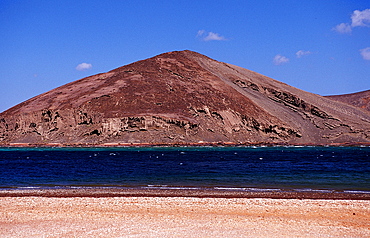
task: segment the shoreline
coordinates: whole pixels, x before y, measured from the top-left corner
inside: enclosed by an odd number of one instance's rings
[[[0,189],[0,197],[47,197],[51,198],[84,197],[93,197],[97,198],[110,197],[176,197],[183,198],[187,197],[202,198],[256,198],[279,199],[306,199],[341,200],[370,200],[370,192],[363,192],[319,191],[283,191],[248,191],[225,189],[201,189],[183,188],[185,189],[169,188],[56,188],[17,188],[15,189]]]
[[[300,147],[315,147],[313,146],[322,147],[370,147],[370,142],[354,142],[332,143],[306,143],[270,142],[246,142],[242,143],[230,142],[205,142],[202,141],[198,142],[185,142],[163,143],[127,143],[123,142],[111,143],[102,143],[98,144],[92,143],[3,143],[5,142],[0,143],[0,148],[8,147],[11,148],[45,148],[85,148],[109,148],[134,147],[189,147],[253,147],[253,146],[260,147],[295,146]]]

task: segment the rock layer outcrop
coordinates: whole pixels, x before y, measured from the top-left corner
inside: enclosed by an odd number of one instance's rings
[[[215,60],[195,52],[186,50],[166,53],[121,67],[108,72],[84,78],[49,91],[17,105],[0,114],[0,143],[90,143],[94,144],[111,143],[195,143],[200,141],[207,142],[258,143],[309,143],[316,144],[354,142],[370,142],[370,114],[366,111],[332,99],[303,91],[249,70]]]

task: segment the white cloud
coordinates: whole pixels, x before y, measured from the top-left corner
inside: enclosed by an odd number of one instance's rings
[[[370,47],[368,47],[360,50],[360,54],[361,54],[364,60],[370,60]]]
[[[351,26],[354,27],[361,26],[365,26],[370,27],[370,9],[366,9],[362,11],[356,10],[354,11],[351,17],[352,22]]]
[[[209,32],[207,36],[204,39],[204,41],[208,41],[215,40],[219,41],[226,40],[226,38],[222,36],[221,36],[217,33]]]
[[[342,24],[338,24],[335,28],[334,26],[333,30],[343,34],[350,33],[352,32],[352,28],[351,25],[350,25],[347,23],[340,23]]]
[[[356,27],[370,27],[370,9],[366,9],[362,11],[357,10],[353,11],[352,15],[351,16],[351,24],[347,23],[343,23],[339,24],[332,29],[338,32],[343,34],[350,33],[351,33],[353,28]]]
[[[76,70],[81,71],[87,70],[92,68],[92,64],[86,63],[82,63],[78,65],[77,64]]]
[[[201,37],[203,34],[204,36],[205,30],[199,30],[197,34],[197,37]]]
[[[286,57],[279,54],[275,56],[273,60],[273,63],[276,65],[281,65],[286,63],[289,62],[289,59]]]
[[[309,51],[299,50],[300,51],[296,52],[296,56],[299,58],[301,58],[303,56],[308,55],[313,53]]]
[[[215,40],[216,41],[222,41],[227,40],[226,38],[222,36],[217,33],[211,32],[207,32],[204,30],[199,30],[197,33],[197,37],[204,41],[211,41]]]

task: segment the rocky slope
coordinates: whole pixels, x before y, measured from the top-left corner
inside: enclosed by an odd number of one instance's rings
[[[203,55],[188,50],[161,54],[152,58],[133,63],[108,72],[81,79],[52,90],[21,103],[0,114],[0,143],[91,143],[95,144],[108,143],[195,143],[201,141],[208,142],[263,143],[313,143],[370,142],[370,114],[366,111],[338,101],[303,91],[246,69],[211,59]]]
[[[343,102],[347,104],[362,108],[363,109],[369,111],[370,111],[370,90],[368,90],[364,91],[350,94],[339,95],[325,96],[328,98],[338,101]]]

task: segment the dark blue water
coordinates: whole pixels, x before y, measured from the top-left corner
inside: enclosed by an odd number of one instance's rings
[[[30,149],[18,148],[0,148],[0,188],[16,188],[39,187],[43,188],[60,187],[138,187],[211,188],[276,189],[311,190],[370,191],[370,147],[355,147],[351,148],[337,147],[276,147],[254,148],[249,147],[219,148],[204,147],[202,148],[58,148],[36,148]]]

